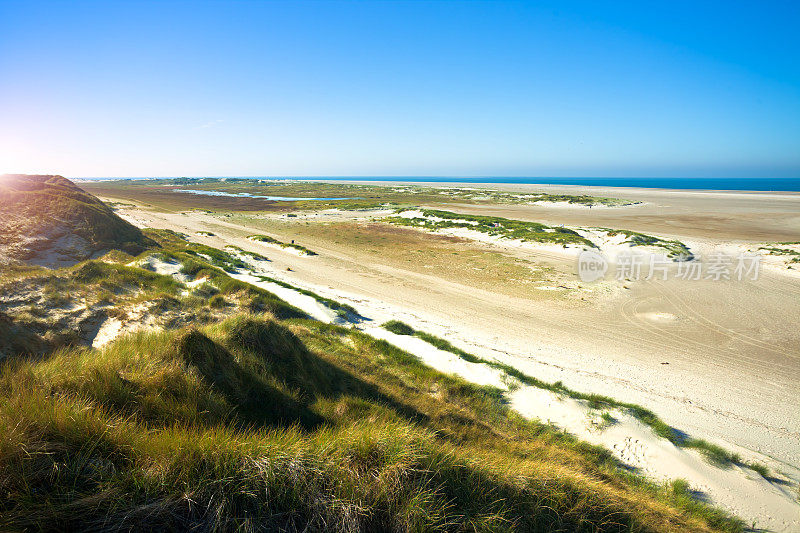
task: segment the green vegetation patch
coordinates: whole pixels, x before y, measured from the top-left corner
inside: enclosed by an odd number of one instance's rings
[[[245,250],[240,247],[233,245],[226,245],[225,248],[230,249],[235,251],[239,254],[249,257],[257,261],[270,261],[267,257],[255,252]]]
[[[270,196],[351,198],[347,200],[299,200],[287,202],[297,209],[335,208],[340,209],[371,209],[403,204],[436,201],[481,204],[493,203],[514,204],[528,204],[536,202],[554,202],[590,206],[598,205],[616,207],[640,203],[623,199],[593,196],[540,193],[518,193],[476,188],[423,186],[411,184],[389,185],[271,180],[224,178],[177,178],[179,179],[156,181],[168,185],[192,185],[193,189],[234,193],[262,194]]]
[[[778,246],[763,246],[758,249],[759,251],[763,251],[770,255],[788,256],[788,268],[791,268],[791,264],[796,263],[800,263],[800,250]],[[800,242],[787,242],[779,244],[783,246],[793,246],[800,245]]]
[[[386,184],[381,185],[334,182],[320,182],[284,180],[221,178],[180,178],[176,179],[108,181],[90,183],[83,185],[98,194],[118,198],[123,198],[169,210],[202,209],[218,212],[257,211],[287,212],[294,210],[316,210],[327,209],[350,210],[382,209],[426,205],[470,204],[474,205],[517,204],[528,205],[537,202],[564,202],[575,205],[619,207],[639,203],[630,200],[589,196],[540,193],[517,193],[477,188]],[[194,194],[176,194],[173,190],[190,185],[193,190],[212,191],[239,194],[292,197],[337,198],[351,198],[347,200],[322,199],[318,200],[272,201],[258,198],[213,196],[204,197]]]
[[[393,333],[400,335],[408,335],[410,336],[415,334],[415,330],[410,326],[400,321],[396,320],[390,320],[382,325],[383,328]]]
[[[628,230],[601,228],[601,230],[606,232],[608,236],[624,235],[628,239],[626,242],[635,246],[652,246],[661,248],[667,251],[667,256],[676,260],[685,261],[692,260],[694,256],[685,244],[676,240],[669,240]]]
[[[383,220],[393,224],[433,230],[451,228],[461,228],[473,230],[499,237],[534,242],[552,243],[565,245],[572,244],[596,247],[593,243],[573,230],[561,227],[552,227],[539,223],[515,220],[498,217],[463,214],[446,211],[430,209],[423,209],[421,217],[408,218],[397,216],[387,217]]]
[[[462,201],[481,203],[528,204],[544,202],[555,203],[566,203],[575,205],[617,207],[639,204],[640,203],[624,199],[583,195],[574,195],[539,193],[517,193],[498,191],[489,189],[455,188],[437,188],[436,191],[440,194],[449,196]]]
[[[312,256],[317,255],[316,253],[303,246],[292,243],[286,243],[278,240],[272,237],[265,235],[250,235],[248,238],[255,241],[276,245],[282,248],[291,248],[297,250],[305,255]]]
[[[246,262],[231,254],[219,249],[204,245],[193,243],[189,243],[184,251],[188,254],[205,259],[211,264],[220,268],[230,273],[234,273],[239,269],[246,269],[250,267]]]
[[[247,265],[235,256],[209,247],[187,243],[177,233],[164,230],[147,230],[147,237],[158,243],[158,252],[146,252],[135,258],[127,257],[130,265],[119,262],[123,257],[86,261],[69,268],[51,269],[16,266],[0,279],[0,360],[10,356],[23,354],[38,355],[49,353],[61,347],[84,345],[92,342],[101,324],[113,317],[121,322],[151,320],[154,324],[167,328],[178,328],[190,324],[207,324],[239,312],[266,313],[282,318],[304,318],[306,314],[267,291],[233,278],[227,274]],[[186,285],[174,277],[157,273],[135,265],[147,263],[150,256],[175,264],[180,264],[180,273],[190,279],[205,279],[206,282],[187,291]]]

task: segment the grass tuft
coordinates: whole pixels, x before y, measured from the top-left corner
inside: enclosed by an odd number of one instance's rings
[[[383,328],[393,333],[400,335],[414,335],[415,331],[413,328],[402,322],[397,320],[390,320],[382,325]]]
[[[291,248],[308,256],[313,256],[318,254],[303,246],[293,243],[286,243],[266,235],[250,235],[248,238],[255,241],[276,245],[282,248]]]

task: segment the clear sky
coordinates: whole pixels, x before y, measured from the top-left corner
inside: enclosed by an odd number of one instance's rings
[[[0,172],[42,172],[76,176],[326,175],[800,177],[800,2],[477,2],[49,2],[0,0]]]

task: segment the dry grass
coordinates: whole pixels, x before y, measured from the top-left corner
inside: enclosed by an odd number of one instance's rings
[[[366,531],[375,530],[667,531],[737,530],[738,524],[692,501],[620,473],[607,453],[510,414],[495,389],[475,386],[429,369],[409,355],[361,333],[308,320],[277,321],[267,316],[242,315],[207,328],[134,335],[117,341],[103,350],[63,350],[39,362],[21,361],[3,368],[0,386],[0,529],[148,529]]]
[[[266,230],[279,234],[290,235],[321,253],[326,247],[346,250],[348,255],[359,261],[376,262],[420,274],[431,275],[469,286],[510,295],[528,297],[534,299],[550,299],[564,297],[559,292],[537,290],[538,282],[549,280],[554,274],[553,270],[531,260],[499,252],[485,245],[454,237],[432,234],[380,222],[294,223],[271,224],[268,220],[248,219],[244,222],[249,226],[263,225]]]
[[[148,322],[161,327],[176,328],[191,324],[202,325],[246,309],[256,312],[270,312],[281,317],[306,317],[304,313],[266,291],[231,278],[225,272],[248,266],[235,256],[213,248],[187,243],[169,231],[148,231],[149,238],[159,242],[158,251],[148,251],[135,258],[120,253],[97,260],[86,261],[69,268],[55,269],[13,267],[0,278],[0,360],[9,355],[22,354],[43,354],[63,346],[77,346],[91,343],[101,324],[110,317],[123,321]],[[209,282],[191,290],[173,277],[117,262],[119,260],[139,264],[153,254],[163,260],[179,262],[186,278],[205,278]]]
[[[354,330],[313,321],[272,294],[227,276],[240,260],[226,252],[189,244],[170,231],[150,232],[164,260],[179,261],[187,278],[209,280],[184,297],[185,285],[167,276],[119,264],[91,261],[47,274],[35,269],[27,274],[50,288],[43,297],[90,295],[118,306],[147,300],[165,313],[192,313],[216,304],[219,322],[194,320],[186,327],[124,336],[100,350],[70,345],[29,358],[18,355],[5,359],[0,376],[0,530],[407,531],[738,531],[740,523],[694,500],[674,487],[657,487],[624,472],[609,453],[540,424],[521,419],[506,407],[501,390],[479,386],[436,372],[408,353]],[[25,284],[25,272],[7,282]]]

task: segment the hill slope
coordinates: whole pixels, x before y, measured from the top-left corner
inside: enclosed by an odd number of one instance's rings
[[[147,231],[161,246],[123,265],[94,260],[63,269],[12,269],[0,282],[0,345],[5,330],[9,354],[0,368],[0,530],[400,531],[738,531],[741,524],[694,500],[685,484],[658,487],[623,471],[610,454],[538,422],[524,420],[508,408],[499,389],[475,385],[432,369],[410,354],[356,330],[315,321],[267,291],[228,276],[236,259],[223,251],[183,241],[178,234]],[[140,322],[147,329],[122,335],[98,348],[81,347],[81,339],[46,337],[62,328],[65,335],[87,322],[84,309],[107,313],[102,323]],[[21,328],[42,333],[41,339],[20,337]],[[172,267],[172,275],[146,269],[156,265]],[[33,303],[29,296],[37,287],[42,296]]]
[[[47,360],[6,367],[0,380],[0,529],[145,530],[262,531],[686,531],[737,530],[737,524],[691,501],[684,486],[659,489],[620,473],[609,454],[541,425],[513,417],[493,388],[476,386],[429,369],[404,352],[356,331],[303,319],[278,320],[268,315],[241,315],[204,328],[139,334],[119,339],[103,349],[60,351]]]
[[[94,196],[84,191],[66,178],[52,175],[1,175],[0,183],[0,263],[23,261],[50,267],[68,265],[86,259],[99,252],[111,249],[119,249],[135,255],[153,244],[139,229],[117,216],[111,208]]]

